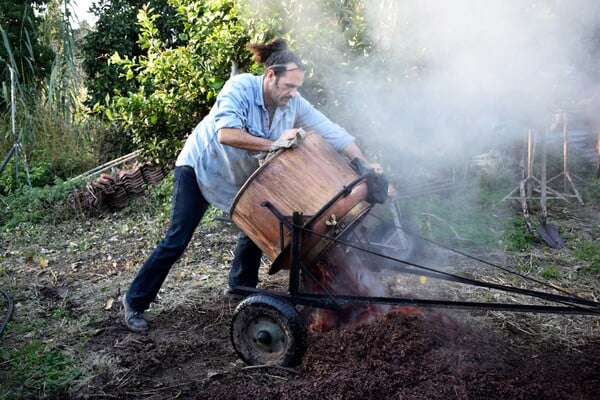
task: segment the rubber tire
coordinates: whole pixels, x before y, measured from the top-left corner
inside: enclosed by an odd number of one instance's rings
[[[275,365],[292,367],[299,365],[308,345],[308,338],[306,326],[300,314],[292,304],[285,300],[268,295],[257,294],[248,297],[239,304],[234,312],[230,328],[230,337],[234,348],[239,357],[248,365]],[[265,331],[268,339],[264,341]]]

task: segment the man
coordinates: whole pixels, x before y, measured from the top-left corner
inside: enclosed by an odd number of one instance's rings
[[[329,120],[297,93],[304,81],[304,67],[300,59],[288,49],[285,41],[279,38],[263,44],[252,43],[248,46],[257,62],[265,66],[263,75],[242,74],[234,76],[225,84],[209,114],[198,124],[187,140],[176,162],[170,226],[165,236],[140,269],[123,298],[126,325],[133,331],[142,332],[149,328],[143,314],[157,294],[170,269],[183,253],[200,221],[210,204],[227,212],[236,194],[249,177],[258,167],[258,155],[296,137],[300,129],[317,132],[336,149],[351,159],[356,158],[364,159],[362,152],[354,142],[354,138],[338,125]],[[229,288],[240,286],[256,287],[262,252],[243,232],[238,242],[228,280]],[[380,171],[379,165],[374,165],[376,172]]]

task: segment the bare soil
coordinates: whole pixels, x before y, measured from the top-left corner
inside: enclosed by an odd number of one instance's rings
[[[103,395],[134,399],[147,398],[235,399],[576,399],[597,399],[600,392],[600,341],[596,340],[574,347],[557,344],[515,343],[515,339],[459,317],[437,312],[425,312],[412,314],[390,313],[377,322],[361,324],[335,331],[310,335],[309,348],[300,367],[294,370],[275,367],[247,367],[239,361],[228,339],[229,329],[227,306],[223,301],[206,301],[195,308],[166,313],[153,321],[154,329],[150,334],[141,335],[128,333],[123,327],[118,316],[107,320],[102,330],[89,344],[90,351],[109,352],[119,361],[119,367],[128,370],[127,382],[108,380],[98,387]]]
[[[15,325],[38,319],[47,321],[43,332],[35,332],[42,340],[75,358],[86,372],[83,379],[60,393],[44,394],[44,398],[187,399],[452,399],[598,399],[600,391],[600,323],[598,317],[521,314],[491,312],[397,309],[373,321],[324,332],[310,332],[307,352],[298,368],[247,366],[237,357],[229,338],[230,320],[237,303],[222,294],[237,233],[230,225],[202,226],[181,261],[175,266],[148,315],[151,331],[141,334],[128,332],[122,321],[121,295],[162,233],[165,222],[125,212],[96,219],[59,224],[42,231],[40,227],[17,230],[12,237],[5,236],[0,243],[3,267],[0,276],[3,287],[15,294]],[[561,232],[573,230],[597,234],[598,209],[582,206],[575,217],[561,221]],[[519,257],[535,262],[562,259],[558,252],[539,244],[528,254],[502,256],[509,261]],[[569,281],[570,288],[585,297],[598,296],[597,279],[589,281]],[[287,278],[284,272],[271,276],[261,274],[261,287],[286,291]],[[8,347],[25,340],[9,328],[0,343]],[[566,260],[565,275],[576,268]]]

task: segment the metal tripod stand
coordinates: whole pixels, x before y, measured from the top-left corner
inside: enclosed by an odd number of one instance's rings
[[[582,179],[575,175],[570,173],[568,166],[568,137],[567,118],[566,113],[562,113],[563,153],[563,171],[551,178],[547,182],[548,184],[561,176],[564,177],[563,182],[563,187],[562,196],[569,197],[575,197],[583,206],[583,201],[581,196],[576,186],[575,185],[572,177],[575,177],[581,180]],[[572,193],[569,192],[569,184]]]
[[[508,194],[503,200],[510,199],[520,199],[522,208],[524,221],[528,232],[540,238],[553,248],[564,248],[564,242],[554,225],[547,223],[547,199],[552,198],[567,200],[562,194],[549,187],[548,188],[546,158],[547,154],[546,143],[546,133],[543,129],[540,134],[541,138],[541,180],[538,180],[533,174],[533,161],[534,157],[533,152],[535,147],[533,141],[533,134],[531,129],[529,129],[527,139],[527,155],[526,176],[520,181],[519,185]],[[531,221],[529,207],[527,200],[535,198],[539,199],[541,204],[541,213],[538,217],[540,224],[535,230]],[[534,192],[539,192],[539,197],[534,196]],[[514,195],[518,191],[520,196],[516,197]],[[552,196],[547,196],[549,192]]]

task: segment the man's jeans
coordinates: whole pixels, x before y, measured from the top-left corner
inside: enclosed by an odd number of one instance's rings
[[[199,189],[193,169],[188,166],[175,167],[170,225],[166,234],[137,273],[127,293],[127,299],[132,309],[139,311],[145,311],[154,299],[167,276],[173,264],[180,258],[190,241],[197,226],[208,208],[209,204]],[[258,273],[262,252],[243,232],[239,239],[229,277],[229,286],[247,286],[256,287],[258,280]]]
[[[242,232],[239,237],[228,279],[228,283],[230,287],[243,286],[252,287],[256,287],[258,282],[258,274],[260,266],[262,254],[262,251]]]

